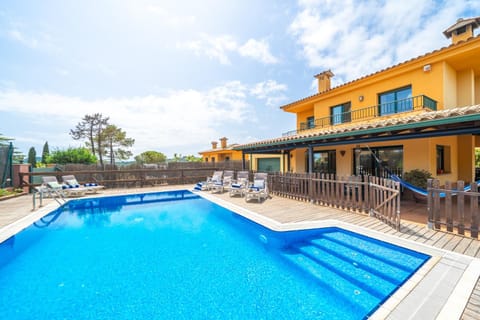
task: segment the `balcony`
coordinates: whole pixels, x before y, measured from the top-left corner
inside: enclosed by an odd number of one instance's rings
[[[436,111],[438,102],[424,95],[420,95],[411,98],[393,101],[382,104],[352,111],[333,115],[317,119],[313,122],[301,122],[299,128],[282,134],[282,136],[292,136],[306,130],[319,129],[342,124],[349,123],[372,120],[376,118],[426,109]]]

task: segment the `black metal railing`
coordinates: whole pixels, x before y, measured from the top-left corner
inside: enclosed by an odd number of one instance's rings
[[[306,130],[322,128],[346,123],[357,122],[395,114],[408,112],[425,109],[429,109],[433,111],[437,111],[437,102],[434,100],[424,95],[420,95],[413,97],[394,101],[369,107],[333,115],[326,117],[315,119],[315,122],[301,122],[298,129],[283,133],[282,136],[290,136],[295,135],[302,131]]]

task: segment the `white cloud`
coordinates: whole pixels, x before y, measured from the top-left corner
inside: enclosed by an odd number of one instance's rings
[[[287,86],[284,84],[280,84],[273,80],[268,80],[263,82],[257,83],[250,91],[251,94],[261,100],[265,100],[266,105],[271,107],[274,106],[278,106],[281,102],[286,100],[287,98],[283,92],[287,91]]]
[[[247,87],[236,80],[203,92],[192,90],[172,91],[162,96],[154,95],[125,98],[110,98],[91,100],[49,93],[25,92],[14,90],[8,90],[0,91],[0,112],[14,113],[23,117],[28,128],[29,121],[31,127],[39,128],[35,135],[42,141],[53,136],[57,137],[57,146],[61,140],[60,147],[76,144],[68,135],[69,129],[73,128],[81,119],[84,115],[98,112],[110,117],[111,123],[116,124],[127,132],[128,136],[135,139],[134,153],[137,154],[146,150],[177,150],[171,152],[181,152],[185,148],[198,151],[204,148],[213,137],[224,135],[220,130],[225,125],[234,127],[245,122],[247,118],[254,118],[251,105],[247,102],[248,94]],[[24,137],[17,136],[20,140]]]
[[[14,40],[28,47],[33,49],[37,48],[39,44],[38,40],[32,37],[29,37],[19,30],[15,29],[12,29],[8,31],[8,33],[9,37]]]
[[[334,84],[352,80],[431,51],[449,43],[441,33],[458,19],[465,12],[475,6],[475,2],[465,1],[448,1],[436,2],[428,0],[382,1],[373,0],[359,1],[326,1],[304,0],[299,2],[301,9],[290,25],[289,31],[295,38],[304,57],[310,67],[318,68],[319,72],[324,70],[331,69],[335,75]]]
[[[244,45],[239,48],[240,55],[253,58],[254,59],[262,62],[266,64],[274,64],[278,62],[278,59],[271,54],[269,48],[269,44],[264,40],[259,41],[254,39],[249,39]]]
[[[236,50],[238,45],[232,37],[227,35],[215,37],[205,34],[200,35],[201,40],[193,41],[179,45],[179,47],[183,47],[192,50],[195,54],[200,55],[205,55],[210,58],[217,60],[222,64],[226,65],[231,64],[228,53]]]
[[[198,55],[205,55],[211,59],[218,60],[221,64],[226,65],[231,64],[230,55],[236,51],[240,56],[247,57],[266,64],[273,64],[278,62],[277,58],[270,53],[269,45],[266,40],[260,40],[250,39],[241,46],[231,35],[213,36],[202,33],[199,40],[197,40],[178,44],[177,47],[189,49]]]

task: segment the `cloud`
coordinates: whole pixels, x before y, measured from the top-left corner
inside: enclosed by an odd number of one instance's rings
[[[200,40],[193,41],[178,45],[182,47],[192,50],[196,55],[205,55],[211,59],[218,60],[221,64],[226,65],[231,64],[228,53],[236,50],[238,46],[231,36],[226,35],[215,37],[205,34],[200,34]]]
[[[301,10],[295,17],[289,27],[289,32],[294,38],[299,46],[300,54],[305,58],[308,65],[321,71],[331,69],[335,75],[334,84],[349,81],[423,54],[450,43],[443,37],[442,32],[474,6],[475,2],[465,1],[446,1],[438,2],[426,0],[422,1],[380,1],[376,0],[356,1],[326,1],[304,0],[299,2]]]
[[[250,39],[241,46],[231,35],[213,36],[203,33],[202,33],[199,40],[192,41],[184,43],[180,43],[176,46],[179,48],[185,48],[191,50],[197,55],[204,55],[225,65],[231,65],[230,55],[235,52],[242,56],[267,64],[271,64],[278,63],[278,59],[270,53],[269,45],[266,40],[260,40]]]
[[[265,100],[266,105],[271,107],[274,106],[278,106],[281,102],[286,100],[287,98],[283,92],[287,91],[287,86],[284,84],[280,84],[273,80],[268,80],[263,82],[257,83],[249,92],[258,99]]]
[[[25,46],[33,49],[37,48],[39,44],[38,40],[32,37],[29,37],[19,30],[15,29],[12,29],[8,31],[8,36],[12,39],[20,43]]]
[[[8,90],[0,91],[0,113],[13,114],[23,117],[25,127],[34,127],[39,129],[34,135],[42,141],[49,138],[51,142],[52,136],[61,137],[60,146],[64,147],[76,143],[68,135],[69,129],[73,128],[81,119],[84,115],[98,112],[110,117],[110,121],[125,130],[128,136],[136,140],[134,150],[135,154],[148,150],[180,152],[185,149],[201,150],[213,137],[222,136],[222,126],[238,127],[248,119],[254,118],[252,107],[248,102],[248,87],[237,81],[232,81],[203,92],[194,90],[183,90],[171,91],[161,96],[153,95],[123,98],[109,98],[93,100],[87,100],[81,98],[50,93],[26,92],[15,90]],[[24,141],[28,137],[16,136],[19,141]]]
[[[278,59],[271,54],[269,48],[269,44],[264,40],[259,41],[254,39],[249,39],[244,45],[240,47],[238,51],[239,51],[240,55],[247,57],[250,57],[256,60],[260,61],[265,64],[273,64],[278,63]]]

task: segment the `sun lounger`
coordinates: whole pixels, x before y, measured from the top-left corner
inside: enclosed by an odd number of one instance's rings
[[[54,198],[61,197],[61,198],[68,197],[75,197],[84,196],[87,190],[83,188],[79,187],[77,188],[68,186],[64,184],[59,184],[55,176],[45,176],[41,178],[43,183],[40,189],[36,189],[46,195]]]
[[[262,199],[266,199],[269,195],[268,194],[268,185],[267,181],[268,175],[267,173],[255,173],[254,178],[253,184],[250,185],[247,189],[245,193],[245,201],[247,202],[251,199],[257,199],[259,203]]]
[[[74,175],[64,175],[66,176],[62,176],[62,178],[64,185],[68,186],[68,189],[78,188],[82,188],[84,189],[86,193],[97,193],[99,189],[100,190],[105,188],[104,186],[96,184],[97,183],[86,183],[82,185],[78,183],[78,182]]]

